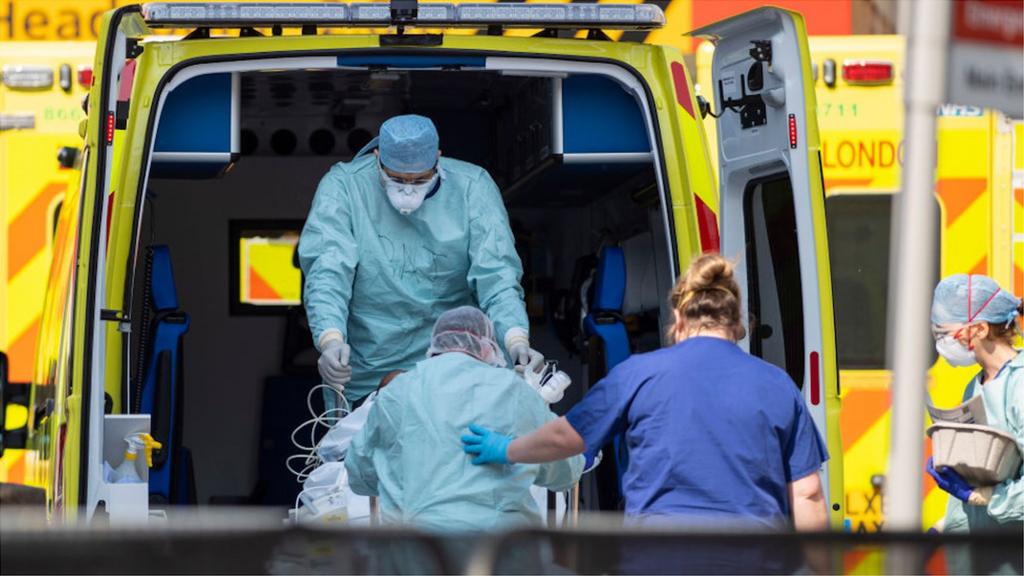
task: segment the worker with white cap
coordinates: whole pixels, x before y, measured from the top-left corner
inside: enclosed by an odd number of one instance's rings
[[[381,519],[387,523],[412,524],[420,528],[449,532],[469,532],[523,524],[541,525],[545,509],[538,507],[530,488],[534,485],[565,492],[578,481],[584,467],[582,455],[547,463],[510,466],[498,473],[490,469],[470,466],[462,456],[462,446],[453,439],[473,421],[513,433],[524,434],[556,418],[536,391],[512,371],[504,369],[506,361],[495,338],[493,323],[476,307],[464,306],[442,313],[432,329],[427,355],[409,371],[400,375],[377,396],[362,428],[353,438],[344,462],[350,484],[356,494],[380,497]]]
[[[299,242],[299,260],[305,276],[304,302],[315,344],[320,353],[319,369],[324,382],[352,403],[368,396],[382,376],[396,369],[409,369],[425,357],[433,324],[443,311],[464,305],[479,306],[494,323],[508,356],[517,365],[524,365],[541,355],[530,348],[527,316],[521,284],[522,268],[499,189],[486,171],[479,166],[441,156],[438,133],[431,119],[417,115],[402,115],[384,121],[377,136],[349,162],[338,162],[321,180]],[[326,394],[328,409],[334,408],[336,397]]]

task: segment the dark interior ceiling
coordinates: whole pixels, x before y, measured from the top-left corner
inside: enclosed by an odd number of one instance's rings
[[[345,161],[376,133],[381,122],[396,114],[417,113],[433,118],[441,138],[443,154],[480,165],[488,170],[511,203],[538,207],[582,204],[621,187],[647,187],[655,181],[650,163],[628,164],[563,165],[550,154],[551,84],[547,78],[511,76],[479,71],[419,71],[360,70],[340,69],[246,73],[241,76],[243,148],[247,131],[258,136],[261,145],[256,155],[275,155],[268,143],[281,132],[294,133],[294,154],[329,154]],[[325,130],[333,140],[332,146],[313,151],[311,134],[319,131],[325,139]]]

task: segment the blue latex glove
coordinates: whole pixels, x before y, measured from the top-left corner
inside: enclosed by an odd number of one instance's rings
[[[933,459],[929,458],[926,465],[926,470],[934,479],[940,488],[963,502],[967,502],[974,489],[963,477],[952,468],[942,467],[942,471],[934,469]]]
[[[475,424],[470,424],[469,428],[471,433],[461,437],[465,453],[478,455],[472,461],[473,465],[494,464],[508,464],[507,449],[514,437],[500,434]]]

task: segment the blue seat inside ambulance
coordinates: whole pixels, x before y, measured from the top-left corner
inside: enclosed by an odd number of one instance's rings
[[[183,340],[190,327],[190,316],[180,310],[170,251],[166,245],[154,245],[147,249],[146,273],[147,277],[145,290],[149,308],[145,316],[151,313],[152,319],[140,337],[144,351],[142,380],[137,409],[138,413],[151,414],[151,435],[163,446],[154,453],[149,479],[150,497],[155,502],[173,504],[195,504],[195,493],[190,451],[182,445],[182,411],[184,394],[183,375]]]
[[[584,319],[584,332],[598,352],[591,357],[591,384],[595,383],[631,355],[631,346],[623,315],[627,276],[625,255],[623,249],[617,246],[608,246],[601,249],[594,277],[593,296],[589,304],[588,312]],[[605,457],[597,470],[599,508],[606,510],[620,509],[622,476],[628,463],[623,435],[615,435],[611,444],[605,447],[592,447],[587,455],[588,462],[596,455],[596,451],[603,449]]]
[[[604,355],[604,366],[606,373],[630,356],[629,340],[622,314],[626,288],[626,268],[624,252],[621,247],[612,246],[601,249],[594,281],[594,293],[584,324],[588,336],[597,336],[602,344]]]

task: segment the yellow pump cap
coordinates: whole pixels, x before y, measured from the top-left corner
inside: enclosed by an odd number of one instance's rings
[[[162,449],[162,444],[154,439],[149,433],[138,433],[131,436],[130,444],[138,443],[141,444],[141,448],[144,452],[146,457],[147,466],[151,468],[153,464],[152,457],[152,453],[154,449]],[[130,450],[125,455],[126,459],[134,460],[136,455]]]
[[[162,444],[154,439],[153,439],[151,435],[144,433],[140,435],[145,445],[144,449],[146,457],[147,465],[148,467],[152,467],[153,463],[152,458],[152,453],[154,449],[162,449]]]

